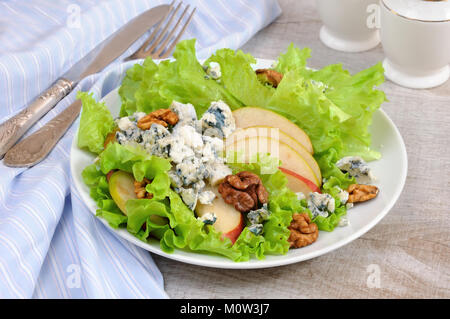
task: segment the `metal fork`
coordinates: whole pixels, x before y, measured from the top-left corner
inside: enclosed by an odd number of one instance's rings
[[[149,56],[155,59],[164,59],[168,57],[191,21],[196,10],[196,8],[193,9],[189,16],[176,37],[171,43],[169,43],[178,27],[187,13],[191,5],[187,5],[182,14],[179,18],[174,27],[169,30],[169,28],[181,7],[181,1],[174,10],[174,1],[171,5],[170,9],[164,18],[158,24],[155,29],[146,41],[131,55],[123,60],[126,61],[145,58]],[[165,19],[168,18],[164,26],[161,26]],[[155,41],[155,37],[157,37]]]
[[[12,167],[30,167],[38,163],[44,159],[70,127],[79,114],[81,109],[81,101],[77,100],[37,131],[21,141],[14,146],[5,154],[3,162],[6,165]],[[149,57],[156,59],[163,59],[169,57],[173,49],[184,33],[187,27],[193,18],[196,8],[194,8],[186,19],[185,18],[191,5],[187,5],[182,14],[178,18],[174,26],[172,24],[178,13],[182,5],[181,1],[175,8],[175,0],[170,5],[170,9],[157,25],[146,41],[133,53],[122,61],[127,61]],[[181,28],[176,35],[175,33],[181,24]]]

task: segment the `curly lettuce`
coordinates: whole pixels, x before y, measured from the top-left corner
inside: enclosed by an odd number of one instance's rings
[[[245,105],[265,107],[276,90],[273,87],[262,84],[256,75],[252,67],[252,64],[256,63],[255,58],[249,54],[245,54],[240,50],[236,51],[229,49],[219,49],[205,63],[206,65],[211,62],[219,63],[221,67],[221,74],[220,83],[234,96]]]
[[[151,58],[147,58],[142,65],[136,64],[128,70],[119,91],[122,101],[121,116],[130,115],[135,112],[139,111],[148,113],[157,109],[169,107],[173,100],[183,103],[190,103],[194,105],[198,116],[201,116],[207,109],[212,101],[222,100],[228,104],[232,109],[240,107],[244,104],[236,98],[224,87],[212,79],[208,78],[202,66],[197,60],[195,46],[195,39],[182,41],[178,43],[173,55],[176,61],[166,60],[161,62],[157,65],[153,62]]]
[[[79,91],[76,97],[82,101],[82,109],[77,143],[79,148],[85,148],[94,153],[98,154],[104,149],[103,145],[107,134],[112,131],[115,125],[111,114],[104,103],[97,102],[94,98],[93,95],[88,93]]]

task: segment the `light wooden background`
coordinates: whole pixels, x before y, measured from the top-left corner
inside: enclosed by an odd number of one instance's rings
[[[394,121],[405,140],[409,162],[408,176],[404,190],[399,200],[387,216],[376,226],[362,237],[335,251],[315,259],[287,266],[258,270],[222,270],[184,264],[158,256],[154,257],[164,276],[166,292],[173,298],[450,298],[450,81],[438,88],[427,90],[409,90],[386,81],[382,87],[390,101],[384,104],[383,108]],[[353,54],[334,51],[324,46],[318,38],[320,23],[313,0],[279,0],[284,12],[277,20],[250,40],[242,49],[260,58],[275,58],[292,42],[299,46],[309,46],[313,52],[308,66],[319,68],[332,63],[341,63],[352,72],[357,72],[382,60],[383,54],[381,45],[371,51]],[[370,265],[378,265],[380,272],[380,288],[366,284],[373,270]]]

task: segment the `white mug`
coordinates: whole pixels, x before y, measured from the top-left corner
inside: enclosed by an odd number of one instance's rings
[[[380,0],[381,10],[381,39],[386,58],[383,63],[386,77],[395,83],[408,88],[431,88],[442,84],[448,80],[450,75],[450,1],[397,0]]]
[[[322,27],[320,31],[320,40],[327,46],[336,50],[348,52],[359,52],[369,50],[377,46],[380,43],[379,32],[377,28],[378,10],[378,0],[316,0],[316,4],[318,12],[324,25]]]

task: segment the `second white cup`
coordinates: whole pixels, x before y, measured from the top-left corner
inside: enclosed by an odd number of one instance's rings
[[[320,33],[320,40],[327,46],[338,51],[351,52],[359,52],[369,50],[377,46],[380,42],[379,32],[376,26],[378,16],[378,0],[316,0],[317,9],[323,23]]]

